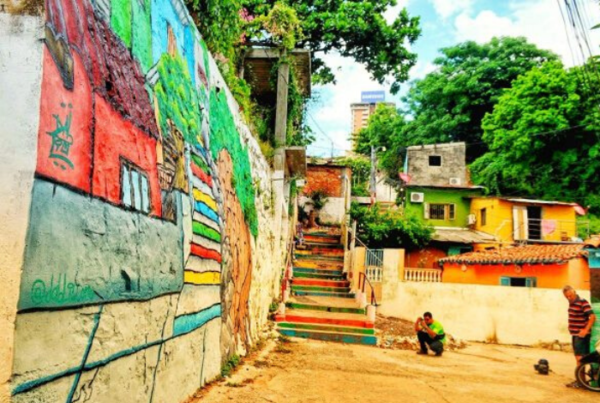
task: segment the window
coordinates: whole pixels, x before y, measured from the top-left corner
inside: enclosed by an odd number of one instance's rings
[[[427,213],[425,218],[433,220],[455,220],[455,204],[430,204],[425,207]]]
[[[500,285],[504,286],[517,287],[524,287],[533,288],[537,287],[537,278],[533,277],[508,277],[502,276],[504,277],[500,277]]]
[[[480,210],[481,219],[480,220],[481,226],[485,226],[487,221],[487,212],[486,208],[484,208]]]
[[[433,156],[429,156],[429,166],[441,166],[442,161],[441,160],[441,156],[435,155],[431,155]]]
[[[122,160],[121,186],[122,200],[123,205],[145,213],[150,213],[150,194],[148,178],[143,171],[128,161]]]

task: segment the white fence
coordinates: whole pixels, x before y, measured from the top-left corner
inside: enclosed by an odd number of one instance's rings
[[[442,282],[442,269],[432,269],[410,268],[404,268],[404,281],[417,282]]]

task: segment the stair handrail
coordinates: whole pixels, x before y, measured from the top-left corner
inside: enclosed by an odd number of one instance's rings
[[[365,284],[368,283],[371,291],[371,295],[370,304],[374,306],[378,306],[377,300],[376,299],[375,292],[374,288],[372,284],[365,273],[361,272],[360,274],[359,272],[359,288],[364,295],[365,291]]]
[[[359,288],[363,294],[365,291],[365,286],[368,282],[371,292],[371,305],[378,306],[375,294],[375,290],[365,271],[364,272],[359,273]],[[359,244],[366,249],[366,253],[371,255],[379,263],[380,267],[383,267],[383,262],[378,256],[371,252],[367,245],[357,236],[356,231],[352,230],[356,227],[356,220],[354,220],[352,227],[347,229],[349,233],[350,231],[352,238],[350,238],[354,241],[358,241]],[[354,253],[354,251],[351,252]]]
[[[290,279],[293,278],[293,271],[291,268],[293,264],[293,252],[295,248],[295,238],[296,234],[295,230],[292,230],[288,249],[287,248],[283,277],[281,281],[281,293],[280,297],[282,302],[285,302],[285,296],[284,294],[289,285]]]

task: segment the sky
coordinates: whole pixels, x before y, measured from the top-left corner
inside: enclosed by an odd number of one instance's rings
[[[309,104],[307,121],[318,139],[307,150],[309,156],[321,156],[342,155],[351,148],[349,137],[351,124],[350,103],[360,102],[360,91],[386,90],[386,100],[401,105],[400,97],[407,92],[411,81],[422,78],[435,69],[433,61],[439,54],[439,49],[470,40],[485,43],[495,36],[523,36],[540,48],[551,50],[560,55],[565,66],[581,65],[581,57],[570,49],[578,50],[572,28],[567,35],[558,0],[398,0],[398,5],[386,12],[385,18],[391,22],[401,9],[406,7],[410,15],[421,17],[421,37],[409,48],[418,55],[417,64],[411,69],[409,82],[403,84],[399,95],[393,96],[389,93],[389,87],[373,81],[363,66],[348,58],[343,58],[335,54],[324,55],[325,62],[335,71],[337,83],[313,87],[313,99]],[[600,23],[600,7],[597,0],[579,0],[584,19],[590,27]],[[590,31],[591,45],[594,54],[600,54],[600,29]]]

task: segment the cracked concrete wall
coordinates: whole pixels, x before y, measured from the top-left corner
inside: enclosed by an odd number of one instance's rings
[[[35,168],[36,152],[36,142],[39,118],[42,53],[38,42],[43,36],[43,22],[41,18],[29,16],[15,16],[4,13],[0,6],[0,79],[0,137],[2,141],[0,164],[0,231],[0,281],[2,292],[0,292],[0,402],[4,403],[10,400],[9,382],[13,357],[13,340],[20,280],[28,219],[28,213]]]
[[[222,364],[234,353],[243,354],[257,341],[266,325],[270,302],[278,296],[280,275],[284,265],[287,227],[274,212],[272,173],[256,141],[244,123],[239,109],[181,0],[132,1],[46,0],[45,24],[40,18],[0,16],[0,35],[11,39],[0,43],[0,109],[7,141],[0,160],[3,189],[9,190],[0,205],[3,230],[0,278],[5,285],[0,302],[0,402],[181,402],[219,374]]]
[[[410,185],[433,186],[441,186],[445,187],[454,186],[465,186],[469,185],[468,181],[466,163],[466,147],[465,143],[450,143],[443,144],[416,146],[408,147],[407,151],[408,159],[408,173],[410,176]],[[434,161],[430,161],[430,157],[436,158],[439,165]]]

